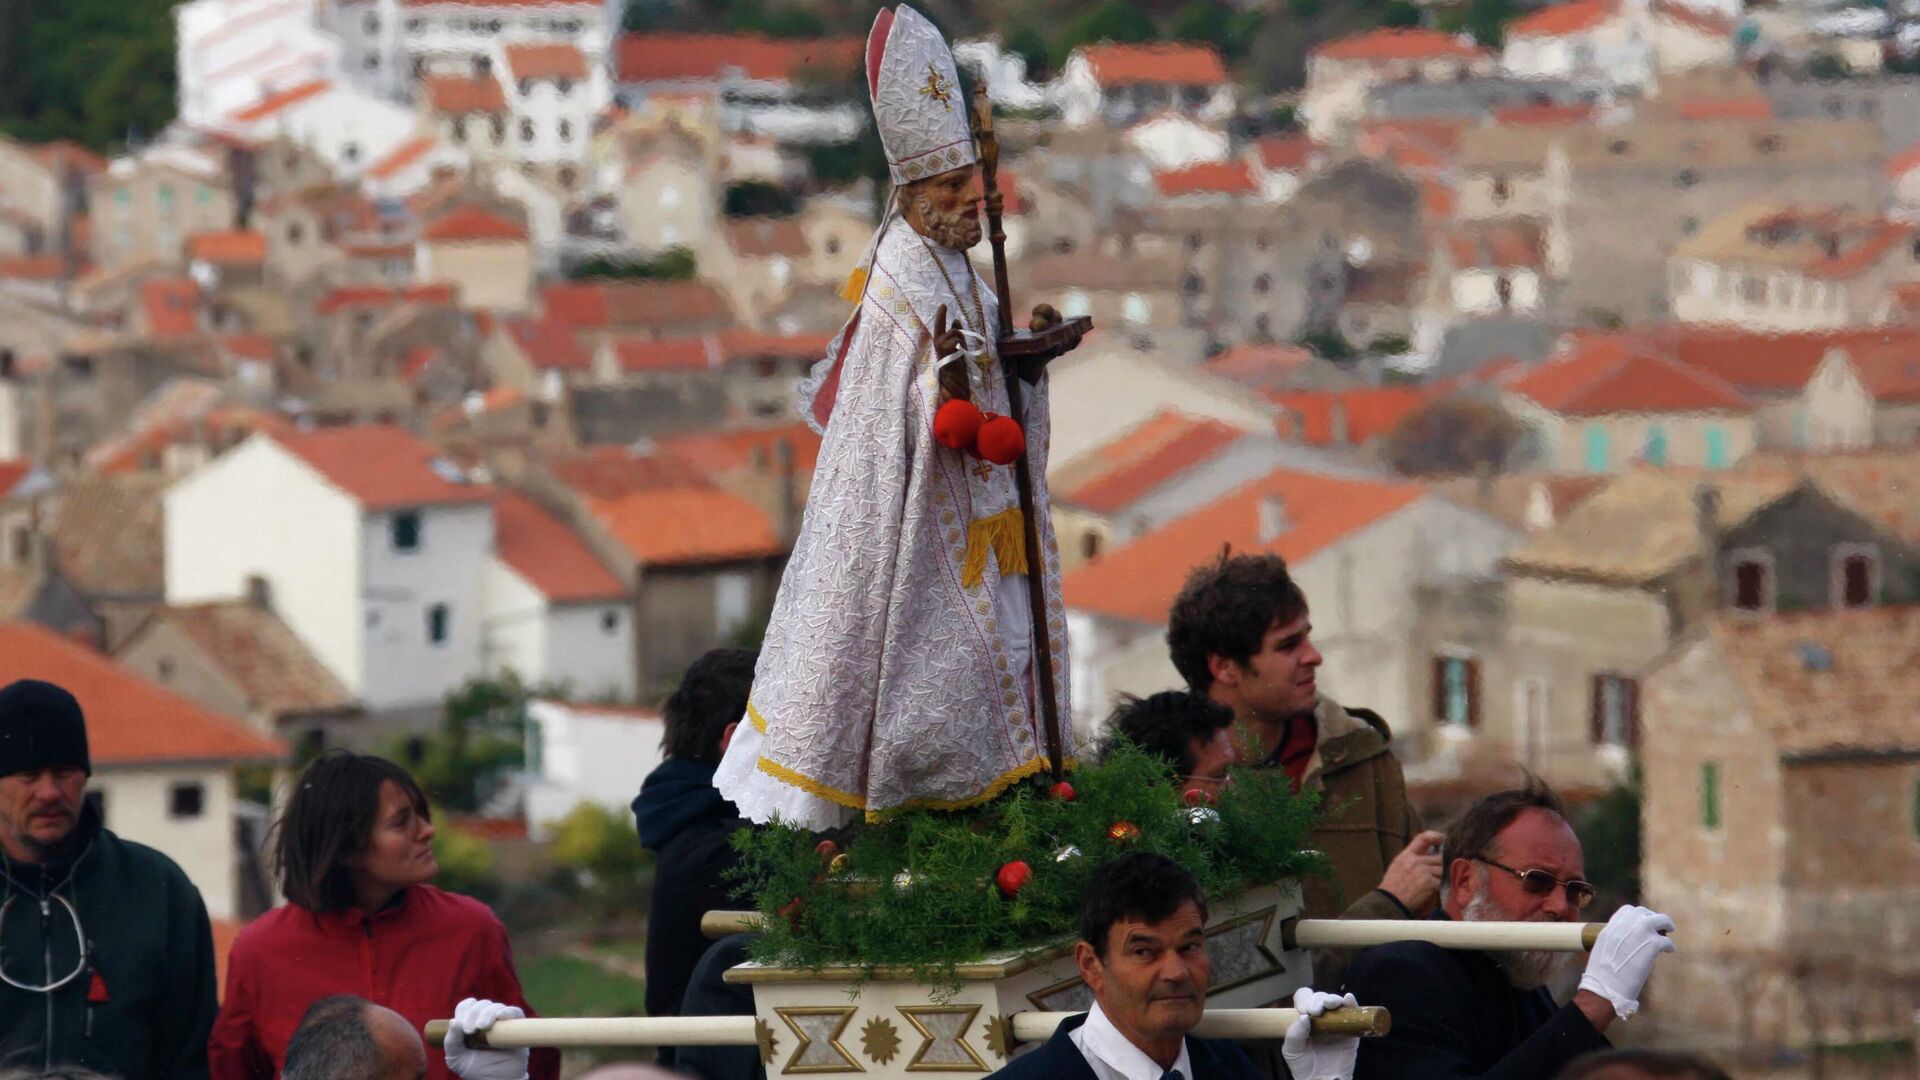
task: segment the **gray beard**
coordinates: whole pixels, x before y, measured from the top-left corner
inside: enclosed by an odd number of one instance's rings
[[[1521,990],[1533,990],[1557,981],[1571,954],[1545,950],[1487,950],[1486,954],[1502,972],[1512,986]],[[1488,894],[1486,881],[1483,877],[1478,889],[1461,914],[1464,921],[1512,921],[1496,908]]]
[[[962,210],[943,214],[933,208],[930,199],[923,193],[912,196],[912,204],[920,221],[922,234],[934,243],[951,249],[965,251],[977,245],[983,239],[983,231],[977,211]]]

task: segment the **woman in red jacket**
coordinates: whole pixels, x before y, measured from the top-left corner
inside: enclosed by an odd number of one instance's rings
[[[438,869],[429,843],[435,834],[424,794],[406,770],[381,758],[336,751],[321,755],[304,773],[277,827],[273,859],[286,904],[247,925],[232,946],[222,1007],[210,1037],[208,1059],[212,1080],[270,1080],[279,1074],[288,1040],[310,1004],[332,994],[351,993],[394,1010],[421,1030],[429,1019],[450,1017],[463,997],[482,998],[527,1008],[504,927],[483,903],[427,885]],[[529,1065],[531,1080],[556,1080],[560,1068],[557,1051],[533,1051]],[[429,1080],[455,1080],[439,1047],[428,1043]]]

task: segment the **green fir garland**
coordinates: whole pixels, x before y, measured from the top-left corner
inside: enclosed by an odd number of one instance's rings
[[[1044,780],[1021,785],[982,807],[959,812],[907,811],[838,836],[847,859],[838,871],[829,869],[832,853],[819,852],[820,835],[776,823],[737,834],[734,843],[743,855],[740,877],[756,894],[766,927],[750,950],[753,960],[781,966],[859,965],[867,975],[880,966],[908,968],[923,982],[956,987],[955,965],[988,956],[1038,952],[1059,945],[1075,931],[1084,886],[1093,870],[1128,850],[1154,851],[1174,859],[1194,873],[1218,909],[1249,886],[1327,872],[1324,855],[1303,849],[1318,812],[1318,794],[1294,794],[1281,770],[1237,769],[1215,808],[1218,818],[1193,819],[1165,762],[1129,745],[1115,745],[1100,762],[1070,773],[1075,799],[1053,799]],[[1032,877],[1013,897],[1004,897],[994,883],[1000,867],[1017,859],[1030,865]],[[1137,838],[1116,841],[1109,831],[1123,821],[1138,827]]]

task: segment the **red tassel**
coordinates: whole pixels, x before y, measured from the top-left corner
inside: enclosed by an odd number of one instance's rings
[[[980,456],[995,465],[1009,465],[1016,461],[1025,451],[1024,434],[1018,423],[1009,416],[992,416],[982,425],[978,433],[976,444]]]
[[[106,1003],[110,1001],[109,993],[102,977],[98,971],[93,971],[91,975],[86,1001],[91,1004]]]
[[[942,404],[936,411],[933,424],[934,437],[941,445],[951,449],[964,449],[972,446],[985,418],[979,409],[969,401],[954,398]]]

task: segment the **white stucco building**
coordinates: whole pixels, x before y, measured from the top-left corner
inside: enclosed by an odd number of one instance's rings
[[[541,839],[550,833],[550,826],[582,802],[593,802],[631,821],[628,809],[644,778],[664,759],[664,724],[658,713],[641,709],[540,700],[530,703],[528,711],[524,813],[530,836]]]
[[[255,579],[268,590],[274,610],[353,696],[373,711],[429,705],[483,669],[482,585],[494,545],[493,489],[466,481],[428,445],[394,426],[325,429],[288,436],[257,435],[175,484],[165,495],[166,587],[170,604],[240,598]]]
[[[340,61],[340,43],[316,26],[317,0],[188,0],[174,8],[179,119],[191,127],[217,126],[225,117],[280,91],[333,77]]]
[[[483,586],[485,654],[489,670],[511,669],[528,685],[563,684],[573,697],[589,700],[631,700],[637,692],[632,590],[604,566],[581,539],[551,513],[520,493],[502,493],[495,502],[496,550],[489,562]]]

